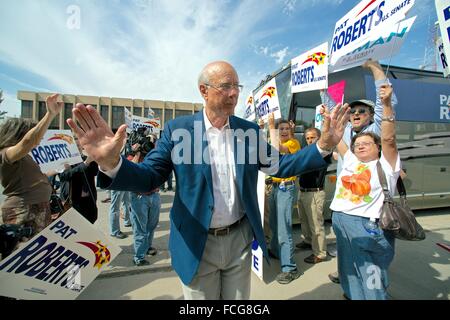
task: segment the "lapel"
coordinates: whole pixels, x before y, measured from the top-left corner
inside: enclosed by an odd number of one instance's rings
[[[214,198],[213,193],[212,175],[211,170],[209,155],[208,146],[208,142],[205,135],[206,130],[203,115],[203,110],[193,115],[193,121],[194,120],[190,129],[191,133],[192,141],[192,161],[196,157],[201,157],[201,170],[207,182],[208,187],[212,199]],[[201,141],[201,150],[199,147]],[[193,163],[198,163],[197,161]]]
[[[238,141],[237,137],[234,133],[233,137],[234,141],[233,142],[233,147],[234,159],[236,171],[236,177],[237,187],[241,196],[243,195],[243,186],[244,166],[246,164],[240,163],[238,163],[237,158],[237,146],[242,143],[244,143],[242,141]],[[233,131],[239,129],[237,122],[237,118],[234,116],[230,116],[230,127]],[[245,145],[245,152],[248,152],[248,147],[249,146]],[[245,156],[244,159],[246,158]]]

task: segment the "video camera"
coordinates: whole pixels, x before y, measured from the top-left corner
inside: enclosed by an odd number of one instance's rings
[[[3,259],[10,255],[17,245],[21,238],[25,237],[29,238],[33,235],[33,230],[31,227],[27,227],[18,225],[10,224],[4,224],[0,226],[0,253]]]
[[[136,130],[132,131],[129,138],[127,142],[127,155],[134,155],[138,152],[145,155],[151,151],[155,146],[152,138],[149,134],[148,129],[144,127],[138,127]],[[139,147],[137,149],[132,147],[137,144],[139,144]]]

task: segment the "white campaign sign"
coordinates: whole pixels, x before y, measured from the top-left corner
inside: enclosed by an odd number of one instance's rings
[[[450,58],[450,2],[447,0],[435,0],[436,9],[441,33],[443,49],[441,54],[441,49],[439,49],[440,55],[439,60],[443,62],[442,57]],[[449,75],[448,66],[448,61],[446,59],[447,71],[444,70],[444,74],[446,77]]]
[[[380,60],[395,55],[399,51],[407,36],[416,18],[416,16],[393,25],[389,25],[382,29],[379,29],[377,33],[373,33],[367,40],[366,42],[359,47],[355,48],[355,50],[347,54],[342,56],[335,60],[334,64],[329,66],[329,71],[330,73],[339,71],[362,65],[366,61],[370,58],[374,60]]]
[[[367,42],[368,38],[373,38],[373,34],[377,34],[382,29],[386,30],[387,27],[397,23],[405,18],[407,13],[414,6],[415,0],[363,0],[348,13],[336,23],[335,29],[331,43],[330,54],[330,65],[334,65],[341,57],[363,45]]]
[[[322,105],[318,105],[320,106],[316,106],[315,121],[315,128],[322,130],[323,121],[323,117],[321,113]]]
[[[249,121],[254,121],[256,118],[255,108],[253,102],[253,95],[251,94],[247,97],[246,102],[245,108],[244,119],[245,119]]]
[[[262,118],[266,124],[267,123],[269,114],[274,113],[275,120],[281,118],[281,114],[278,96],[278,92],[276,86],[276,81],[274,77],[261,89],[254,95],[254,99],[255,108],[258,118]]]
[[[46,173],[52,170],[59,172],[63,172],[65,164],[71,165],[83,162],[78,148],[76,144],[71,130],[47,130],[39,145],[31,150],[29,154],[35,162],[39,165],[42,172]]]
[[[74,209],[71,209],[41,232],[15,250],[5,259],[0,262],[0,296],[14,297],[20,299],[47,300],[73,300],[88,286],[121,251],[120,247],[114,244],[110,237],[106,236],[99,231]]]
[[[149,119],[147,118],[132,115],[132,123],[131,130],[135,130],[140,127],[145,127],[149,129],[150,129],[150,133],[155,134],[159,134],[161,129],[160,119],[158,118]]]
[[[263,281],[263,264],[264,260],[263,253],[261,248],[258,244],[256,240],[253,240],[252,247],[252,271]],[[266,176],[263,172],[259,171],[258,174],[257,192],[259,211],[260,209],[262,226],[264,229],[264,220],[265,198],[265,180]]]
[[[295,58],[291,62],[291,89],[293,93],[324,89],[328,88],[328,44],[327,42]]]
[[[448,77],[450,75],[450,71],[449,60],[447,59],[447,55],[445,54],[443,42],[441,37],[439,37],[436,42],[436,46],[438,54],[438,60],[441,64],[443,71],[444,77]]]
[[[132,122],[133,116],[131,112],[126,108],[124,108],[125,119],[125,123],[127,126],[127,132],[130,132],[132,129]]]

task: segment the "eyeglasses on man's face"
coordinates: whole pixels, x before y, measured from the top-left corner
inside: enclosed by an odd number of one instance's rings
[[[358,114],[364,114],[368,112],[368,109],[366,108],[352,108],[350,111],[351,114],[356,114],[354,113],[358,112]]]
[[[376,144],[373,142],[357,142],[359,143],[355,143],[354,146],[356,148],[363,147],[367,147],[373,144]]]
[[[243,85],[239,84],[234,84],[224,83],[216,86],[208,83],[206,83],[203,85],[211,87],[223,92],[228,92],[234,89],[240,92],[243,90]]]

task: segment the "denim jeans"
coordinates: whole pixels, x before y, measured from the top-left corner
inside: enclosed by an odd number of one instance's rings
[[[111,193],[111,202],[109,215],[110,221],[110,235],[117,235],[121,232],[120,229],[120,209],[122,202],[124,207],[125,213],[124,224],[130,224],[130,205],[129,192],[112,190]]]
[[[272,233],[270,245],[271,251],[280,258],[281,270],[283,272],[288,272],[298,269],[294,260],[294,248],[292,236],[292,210],[294,202],[296,198],[297,188],[295,184],[286,186],[286,190],[284,191],[280,190],[278,186],[274,185],[269,196],[269,205],[270,213],[269,222]]]
[[[135,252],[134,259],[136,263],[144,259],[147,251],[151,247],[155,230],[159,221],[161,201],[159,191],[150,195],[139,195],[135,193],[131,193],[131,216],[134,239],[134,250]]]
[[[392,235],[385,233],[379,227],[375,230],[377,234],[370,234],[364,226],[368,222],[368,218],[350,215],[340,212],[333,212],[332,218],[333,228],[336,235],[338,255],[338,267],[339,277],[342,288],[347,296],[353,300],[387,300],[387,294],[386,290],[389,284],[388,277],[388,269],[394,257],[395,239]]]

